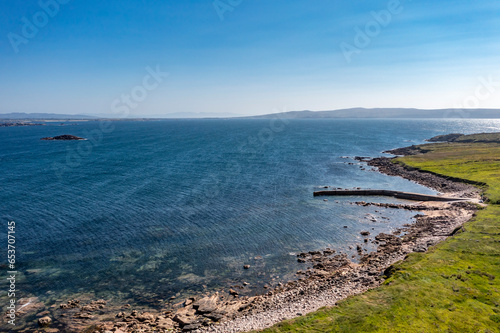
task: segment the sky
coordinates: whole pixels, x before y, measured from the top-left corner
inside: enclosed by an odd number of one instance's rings
[[[329,110],[358,107],[463,108],[500,108],[500,1],[475,1],[407,0],[374,1],[294,0],[122,0],[118,1],[72,0],[11,1],[0,0],[0,113],[33,112],[100,115],[122,117],[146,117],[182,113],[253,115],[298,110]]]

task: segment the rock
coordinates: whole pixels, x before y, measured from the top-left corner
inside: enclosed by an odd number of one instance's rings
[[[249,269],[250,267],[250,265],[244,265],[243,268],[245,269]]]
[[[300,263],[305,263],[306,261],[306,260],[302,258],[298,258],[297,261]]]
[[[198,329],[201,325],[198,323],[195,323],[187,325],[183,327],[182,326],[182,331],[185,332],[193,331]]]
[[[215,295],[205,297],[193,303],[193,308],[198,311],[197,312],[201,313],[201,314],[214,312],[218,307],[218,300],[219,296],[218,293],[214,294]]]
[[[91,319],[95,317],[87,313],[78,313],[73,317],[81,319]]]
[[[61,304],[60,307],[62,309],[67,309],[79,307],[79,305],[80,301],[76,299],[75,300],[71,300],[69,301],[65,304]]]
[[[333,254],[337,251],[335,250],[334,250],[327,248],[327,249],[323,251],[323,255],[326,256]]]
[[[141,322],[150,321],[150,322],[154,322],[155,320],[155,316],[153,314],[146,312],[144,313],[138,314],[136,318]]]
[[[157,328],[161,329],[162,330],[170,330],[174,328],[174,322],[172,319],[163,317],[159,317],[157,323]]]
[[[81,311],[90,312],[96,311],[99,308],[98,305],[95,305],[90,304],[83,306],[81,309]]]
[[[325,268],[325,266],[321,263],[320,263],[313,265],[313,268],[316,269],[320,270]]]
[[[80,140],[86,140],[83,138],[72,135],[59,135],[61,136],[50,137],[46,137],[41,139],[41,140],[52,141],[61,141]]]
[[[370,232],[368,231],[362,231],[359,233],[363,236],[367,236],[370,235]]]
[[[418,245],[414,250],[415,252],[419,252],[422,253],[427,251],[427,247],[426,249],[425,245]]]
[[[194,324],[197,324],[198,322],[197,318],[194,316],[189,316],[181,314],[176,314],[172,320],[180,324],[181,327],[183,327]]]
[[[38,325],[42,327],[50,325],[52,323],[52,319],[50,317],[46,316],[43,317],[38,319]]]
[[[251,307],[256,298],[254,297],[250,297],[247,302],[242,302],[237,310],[239,312],[244,311]]]
[[[232,289],[229,290],[230,295],[235,296],[235,297],[239,295],[238,292]]]
[[[217,322],[221,320],[225,317],[224,313],[218,312],[213,312],[211,313],[206,315],[206,317],[214,321],[215,322]]]

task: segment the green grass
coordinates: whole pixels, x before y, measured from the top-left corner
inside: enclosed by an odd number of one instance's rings
[[[443,175],[464,179],[477,182],[487,183],[486,196],[490,199],[492,203],[500,204],[500,144],[496,143],[447,143],[445,144],[433,144],[425,145],[425,149],[431,151],[425,154],[409,156],[397,159],[398,162],[404,163],[413,167]]]
[[[394,265],[394,272],[381,287],[357,296],[351,297],[339,303],[337,307],[321,309],[314,313],[279,324],[263,332],[453,332],[500,332],[500,204],[500,143],[445,143],[426,145],[427,154],[399,158],[397,163],[405,163],[413,167],[452,177],[460,178],[487,184],[485,190],[492,203],[485,209],[478,211],[477,216],[465,225],[465,231],[432,248],[426,253],[413,253],[404,261]]]
[[[483,142],[500,143],[500,133],[478,133],[480,134],[465,135],[460,137],[455,140],[455,142]]]

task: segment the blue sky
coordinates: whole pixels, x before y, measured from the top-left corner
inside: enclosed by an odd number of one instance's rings
[[[0,18],[0,112],[30,112],[79,113],[124,116],[156,116],[180,112],[200,112],[246,114],[262,114],[288,110],[325,110],[355,107],[396,107],[441,108],[464,106],[500,108],[500,55],[500,1],[479,1],[378,1],[218,0],[219,13],[213,0],[156,0],[87,1],[72,0],[12,1],[2,0]],[[169,72],[154,88],[144,90],[143,82],[148,73],[147,68]],[[355,51],[346,58],[341,45]],[[386,19],[377,23],[374,12]],[[124,101],[125,95],[134,96],[129,104]],[[477,95],[477,89],[491,93]],[[33,25],[38,31],[34,32],[26,25]],[[484,80],[491,83],[484,88]]]

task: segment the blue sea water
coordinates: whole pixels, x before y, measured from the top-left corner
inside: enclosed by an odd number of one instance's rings
[[[222,289],[247,281],[251,284],[241,293],[254,294],[262,291],[262,284],[294,279],[294,272],[304,267],[296,262],[295,253],[329,247],[349,253],[349,246],[362,241],[359,231],[388,232],[410,221],[414,213],[388,210],[382,213],[390,218],[375,223],[366,218],[367,214],[380,215],[374,208],[351,205],[352,201],[367,200],[359,198],[313,198],[312,192],[323,186],[375,188],[434,193],[429,189],[399,178],[381,175],[351,158],[355,156],[382,156],[384,150],[421,143],[435,135],[456,132],[467,133],[500,131],[500,120],[323,120],[212,120],[119,121],[107,125],[96,121],[80,122],[62,126],[57,122],[46,126],[0,128],[0,233],[2,248],[6,249],[7,221],[15,221],[19,295],[25,297],[36,296],[49,305],[79,294],[87,294],[116,301],[159,307],[172,296]],[[87,137],[87,141],[40,141],[41,137],[69,134]],[[245,264],[252,265],[249,270],[242,269]],[[7,302],[3,293],[0,302]]]

